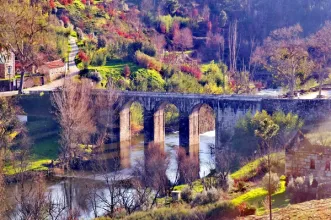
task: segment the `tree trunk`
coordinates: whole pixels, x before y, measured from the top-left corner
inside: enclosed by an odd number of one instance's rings
[[[270,150],[268,153],[268,169],[269,177],[268,182],[269,180],[268,186],[269,184],[268,191],[268,197],[269,199],[268,198],[269,202],[268,200],[269,206],[269,216],[270,220],[272,220],[272,207],[271,192],[271,171],[270,156]]]
[[[22,69],[21,74],[20,83],[19,94],[23,94],[23,90],[24,86],[23,88],[24,81],[24,77],[25,71],[23,70]]]
[[[322,75],[320,72],[319,77],[319,91],[318,98],[321,98],[322,96],[322,86],[323,82]]]
[[[291,79],[289,87],[290,91],[290,97],[289,98],[293,99],[294,98],[294,94],[295,82],[295,77],[295,76],[291,78],[293,79]]]

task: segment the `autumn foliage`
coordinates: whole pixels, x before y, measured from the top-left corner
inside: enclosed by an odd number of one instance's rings
[[[146,68],[158,71],[158,72],[160,71],[162,67],[162,63],[158,61],[154,58],[147,55],[139,51],[137,51],[135,55],[135,58],[138,64],[143,67]]]
[[[69,16],[63,15],[62,14],[61,19],[65,25],[69,24],[69,20],[70,21],[68,17]]]
[[[89,58],[85,52],[81,50],[81,51],[78,52],[78,58],[83,62],[88,62],[89,60]]]
[[[199,67],[190,66],[186,65],[182,65],[181,68],[181,70],[182,72],[190,74],[199,80],[201,79],[202,75],[202,73],[200,69],[199,68]]]
[[[123,74],[125,78],[129,78],[131,74],[131,72],[130,67],[127,65],[126,65],[123,70]]]
[[[61,4],[67,6],[65,5],[69,5],[73,3],[73,0],[60,0],[60,2]]]
[[[49,2],[49,6],[53,9],[55,8],[55,4],[54,0],[50,0]]]

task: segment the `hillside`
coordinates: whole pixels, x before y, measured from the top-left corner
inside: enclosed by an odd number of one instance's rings
[[[299,219],[303,220],[306,219],[331,219],[331,199],[327,199],[325,200],[315,200],[298,204],[292,205],[290,205],[285,208],[280,209],[277,211],[273,212],[273,219],[277,220],[290,219]],[[255,216],[251,216],[246,218],[247,219],[255,220],[258,219],[269,219],[269,216],[263,216],[259,217]]]

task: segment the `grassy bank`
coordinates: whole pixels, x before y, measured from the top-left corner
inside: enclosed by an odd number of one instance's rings
[[[30,152],[31,150],[31,155],[28,159],[26,170],[29,171],[34,170],[39,171],[48,170],[47,164],[49,164],[52,160],[56,160],[58,158],[59,150],[59,146],[58,139],[59,141],[58,132],[58,126],[56,122],[52,118],[46,117],[30,117],[26,125],[32,142]],[[19,170],[16,164],[7,163],[5,167],[5,174],[10,175],[16,174]]]

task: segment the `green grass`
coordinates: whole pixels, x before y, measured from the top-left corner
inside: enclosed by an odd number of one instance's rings
[[[49,138],[46,138],[35,142],[32,147],[31,152],[32,155],[29,161],[28,165],[26,169],[28,171],[41,171],[48,170],[48,169],[45,165],[50,164],[51,160],[55,160],[58,158],[59,148],[58,140],[56,136],[53,137]],[[12,175],[17,173],[20,171],[12,164],[7,164],[4,170],[6,175]]]
[[[193,192],[196,193],[201,193],[204,189],[203,184],[202,186],[201,180],[196,180],[198,181],[194,181],[193,184]],[[174,187],[174,191],[181,191],[185,188],[190,186],[187,184],[182,184],[184,185],[179,185]]]
[[[237,206],[243,203],[247,203],[249,204],[257,207],[257,211],[256,213],[257,215],[261,215],[265,214],[266,211],[263,205],[263,202],[266,197],[268,193],[265,189],[264,189],[260,187],[251,190],[231,200],[232,204],[236,206]],[[275,211],[281,208],[285,207],[289,204],[289,200],[286,195],[286,191],[285,182],[283,179],[280,183],[280,187],[277,191],[277,192],[272,195],[272,205],[273,211]]]
[[[32,151],[32,156],[33,160],[45,160],[45,159],[49,160],[53,160],[57,159],[59,152],[59,147],[58,138],[57,136],[53,136],[53,137],[46,138],[38,141],[33,144]]]
[[[33,170],[38,171],[48,170],[48,169],[45,165],[50,164],[51,160],[55,160],[58,158],[59,150],[58,138],[55,136],[47,138],[46,138],[33,143],[32,147],[31,152],[32,155],[30,159],[27,167],[26,170],[31,171]],[[5,174],[10,175],[16,174],[19,170],[15,168],[15,165],[11,164],[7,164],[5,167]]]
[[[262,160],[263,159],[259,158],[253,161],[248,163],[242,167],[237,171],[231,174],[231,177],[234,179],[243,179],[248,177],[248,178],[253,176],[256,175],[257,171],[257,169],[259,166]]]
[[[231,177],[234,179],[240,180],[245,179],[249,179],[257,175],[257,168],[260,166],[261,162],[265,159],[262,157],[248,163],[235,172],[231,174]],[[284,152],[279,152],[277,153],[272,153],[271,156],[271,160],[278,160],[278,162],[283,162],[284,160]],[[278,167],[272,167],[278,169],[280,168]]]
[[[28,165],[26,169],[29,171],[33,170],[40,171],[46,170],[48,169],[45,165],[58,158],[59,151],[58,134],[57,136],[58,130],[58,126],[56,122],[49,117],[48,117],[32,116],[28,118],[27,128],[29,133],[30,138],[32,139],[31,154]],[[5,167],[5,172],[7,175],[11,175],[15,174],[19,171],[14,164],[8,163]]]
[[[138,70],[139,68],[138,66],[131,62],[127,62],[122,60],[111,60],[106,63],[106,65],[102,66],[97,66],[99,67],[94,66],[90,66],[89,69],[97,70],[102,76],[102,80],[101,83],[104,87],[107,83],[108,76],[109,77],[110,77],[115,81],[116,81],[122,78],[122,72],[125,66],[127,65],[130,67],[131,73]]]
[[[251,204],[256,202],[260,200],[262,201],[265,196],[267,195],[267,191],[264,189],[260,187],[251,190],[246,193],[243,194],[233,199],[232,202],[236,206],[241,204],[245,202]]]

